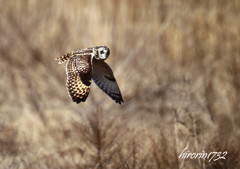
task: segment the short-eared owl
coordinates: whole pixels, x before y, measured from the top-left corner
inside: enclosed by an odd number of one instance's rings
[[[67,61],[66,68],[67,80],[66,84],[68,92],[73,101],[77,103],[84,102],[87,98],[90,91],[91,79],[93,79],[97,86],[101,89],[108,95],[117,103],[121,104],[123,101],[121,93],[115,78],[113,72],[108,64],[103,61],[109,57],[110,51],[108,47],[104,46],[96,46],[98,47],[87,48],[70,52],[56,59],[60,65],[66,61]]]

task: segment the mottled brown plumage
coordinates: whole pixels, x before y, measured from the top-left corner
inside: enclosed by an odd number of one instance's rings
[[[91,48],[86,48],[81,50],[77,50],[66,54],[56,59],[60,65],[61,64],[67,61],[66,68],[67,80],[66,84],[68,92],[73,101],[77,103],[84,102],[87,98],[90,91],[91,79],[93,79],[97,86],[101,89],[108,95],[117,103],[121,104],[123,101],[121,93],[115,78],[112,71],[110,67],[104,60],[109,56],[110,52],[108,48],[104,46],[97,47]]]
[[[66,66],[67,82],[66,81],[67,90],[69,94],[73,101],[77,103],[84,102],[86,99],[90,91],[91,80],[92,74],[92,66],[90,61],[91,57],[78,56],[80,57],[76,58],[74,57],[69,59]]]

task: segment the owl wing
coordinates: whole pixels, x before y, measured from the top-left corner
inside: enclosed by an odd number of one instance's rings
[[[109,65],[105,62],[101,60],[95,60],[94,58],[93,63],[93,79],[97,86],[113,99],[117,103],[121,104],[121,102],[123,102],[122,96],[118,85],[111,69]]]
[[[68,53],[60,57],[55,59],[57,62],[58,60],[58,64],[61,64],[67,61],[68,59],[73,57],[74,56],[73,53]]]
[[[83,58],[78,58],[74,57],[70,58],[66,65],[67,82],[66,83],[67,90],[69,94],[73,101],[74,102],[78,103],[83,102],[86,100],[90,91],[91,80],[92,74],[92,59],[89,55],[89,57]],[[77,61],[77,59],[81,59],[81,64],[79,65]],[[86,66],[86,67],[84,66],[85,64]]]

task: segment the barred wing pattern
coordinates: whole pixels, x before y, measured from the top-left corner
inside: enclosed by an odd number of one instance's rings
[[[110,66],[103,61],[108,58],[110,54],[109,48],[105,46],[95,46],[97,47],[86,48],[73,51],[66,54],[56,59],[60,65],[61,64],[67,61],[66,68],[67,80],[66,85],[68,93],[72,100],[77,103],[84,102],[88,96],[90,91],[91,79],[93,79],[97,86],[101,89],[117,103],[121,104],[123,101],[123,99],[117,83]]]
[[[93,77],[92,77],[94,81],[100,89],[101,89],[114,100],[116,101],[114,102],[121,104],[123,101],[121,93],[118,85],[116,80],[110,67],[107,63],[102,60],[95,60],[94,58],[93,63]]]
[[[86,55],[88,56],[79,56],[70,58],[66,65],[67,83],[66,81],[67,90],[69,94],[73,101],[77,103],[84,102],[87,98],[90,91],[91,80],[92,72],[92,59],[90,55]]]
[[[58,64],[62,64],[68,60],[69,59],[73,57],[74,56],[73,53],[68,53],[60,57],[55,59],[56,60],[58,61]]]

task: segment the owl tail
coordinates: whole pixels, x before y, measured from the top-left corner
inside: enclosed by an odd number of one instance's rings
[[[65,62],[74,55],[71,54],[73,53],[68,53],[60,57],[55,59],[56,60],[58,61],[58,64],[61,64]]]

